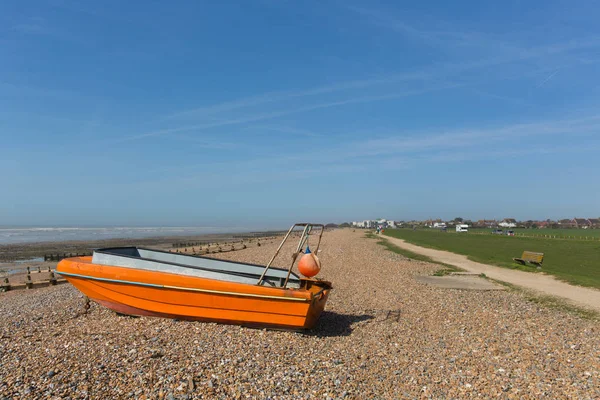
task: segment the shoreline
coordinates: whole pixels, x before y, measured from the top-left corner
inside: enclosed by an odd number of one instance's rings
[[[90,252],[95,248],[125,246],[155,246],[160,249],[171,249],[173,244],[179,242],[196,242],[201,241],[220,242],[238,240],[248,238],[279,235],[281,231],[257,231],[255,232],[238,232],[226,233],[187,235],[175,235],[133,238],[114,238],[94,240],[77,240],[49,241],[20,243],[0,244],[0,263],[16,263],[23,260],[28,260],[42,257],[46,254],[75,253]],[[33,261],[29,262],[19,263],[19,267],[41,263]]]

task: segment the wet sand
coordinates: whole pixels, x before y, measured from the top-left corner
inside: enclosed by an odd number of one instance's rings
[[[173,243],[199,242],[203,241],[218,242],[222,242],[236,240],[241,240],[241,237],[250,237],[273,234],[268,232],[257,232],[253,233],[217,234],[210,234],[190,236],[171,236],[134,239],[130,238],[120,238],[89,241],[68,241],[25,243],[5,244],[0,246],[0,263],[11,263],[11,265],[16,265],[15,260],[26,260],[43,257],[46,254],[81,253],[88,253],[96,248],[120,246],[145,246],[160,249],[172,249]],[[33,261],[25,264],[37,266]]]

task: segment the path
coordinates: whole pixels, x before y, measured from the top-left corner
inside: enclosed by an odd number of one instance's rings
[[[397,246],[415,253],[427,256],[436,261],[452,265],[463,269],[469,272],[480,273],[484,274],[489,278],[530,289],[545,294],[564,298],[582,306],[600,311],[600,290],[572,285],[558,280],[552,276],[544,274],[526,272],[488,265],[470,260],[465,256],[446,251],[432,249],[423,247],[408,243],[401,239],[385,236],[388,241]]]

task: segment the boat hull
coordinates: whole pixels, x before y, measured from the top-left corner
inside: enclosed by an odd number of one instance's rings
[[[299,330],[313,327],[325,306],[331,286],[327,281],[302,280],[302,286],[298,289],[287,289],[254,285],[136,269],[105,265],[93,264],[91,257],[68,258],[59,263],[57,271],[85,295],[99,304],[122,314],[195,320],[254,326],[261,326]]]

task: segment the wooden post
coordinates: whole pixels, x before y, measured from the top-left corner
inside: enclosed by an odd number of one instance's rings
[[[55,285],[57,284],[57,281],[55,276],[52,270],[51,271],[49,267],[50,278],[49,276],[49,284],[54,286]]]
[[[7,276],[3,279],[3,283],[0,286],[0,291],[5,291],[3,292],[9,291],[11,287]]]
[[[27,289],[31,289],[33,288],[33,284],[30,273],[29,267],[27,267],[27,275],[25,283]]]

